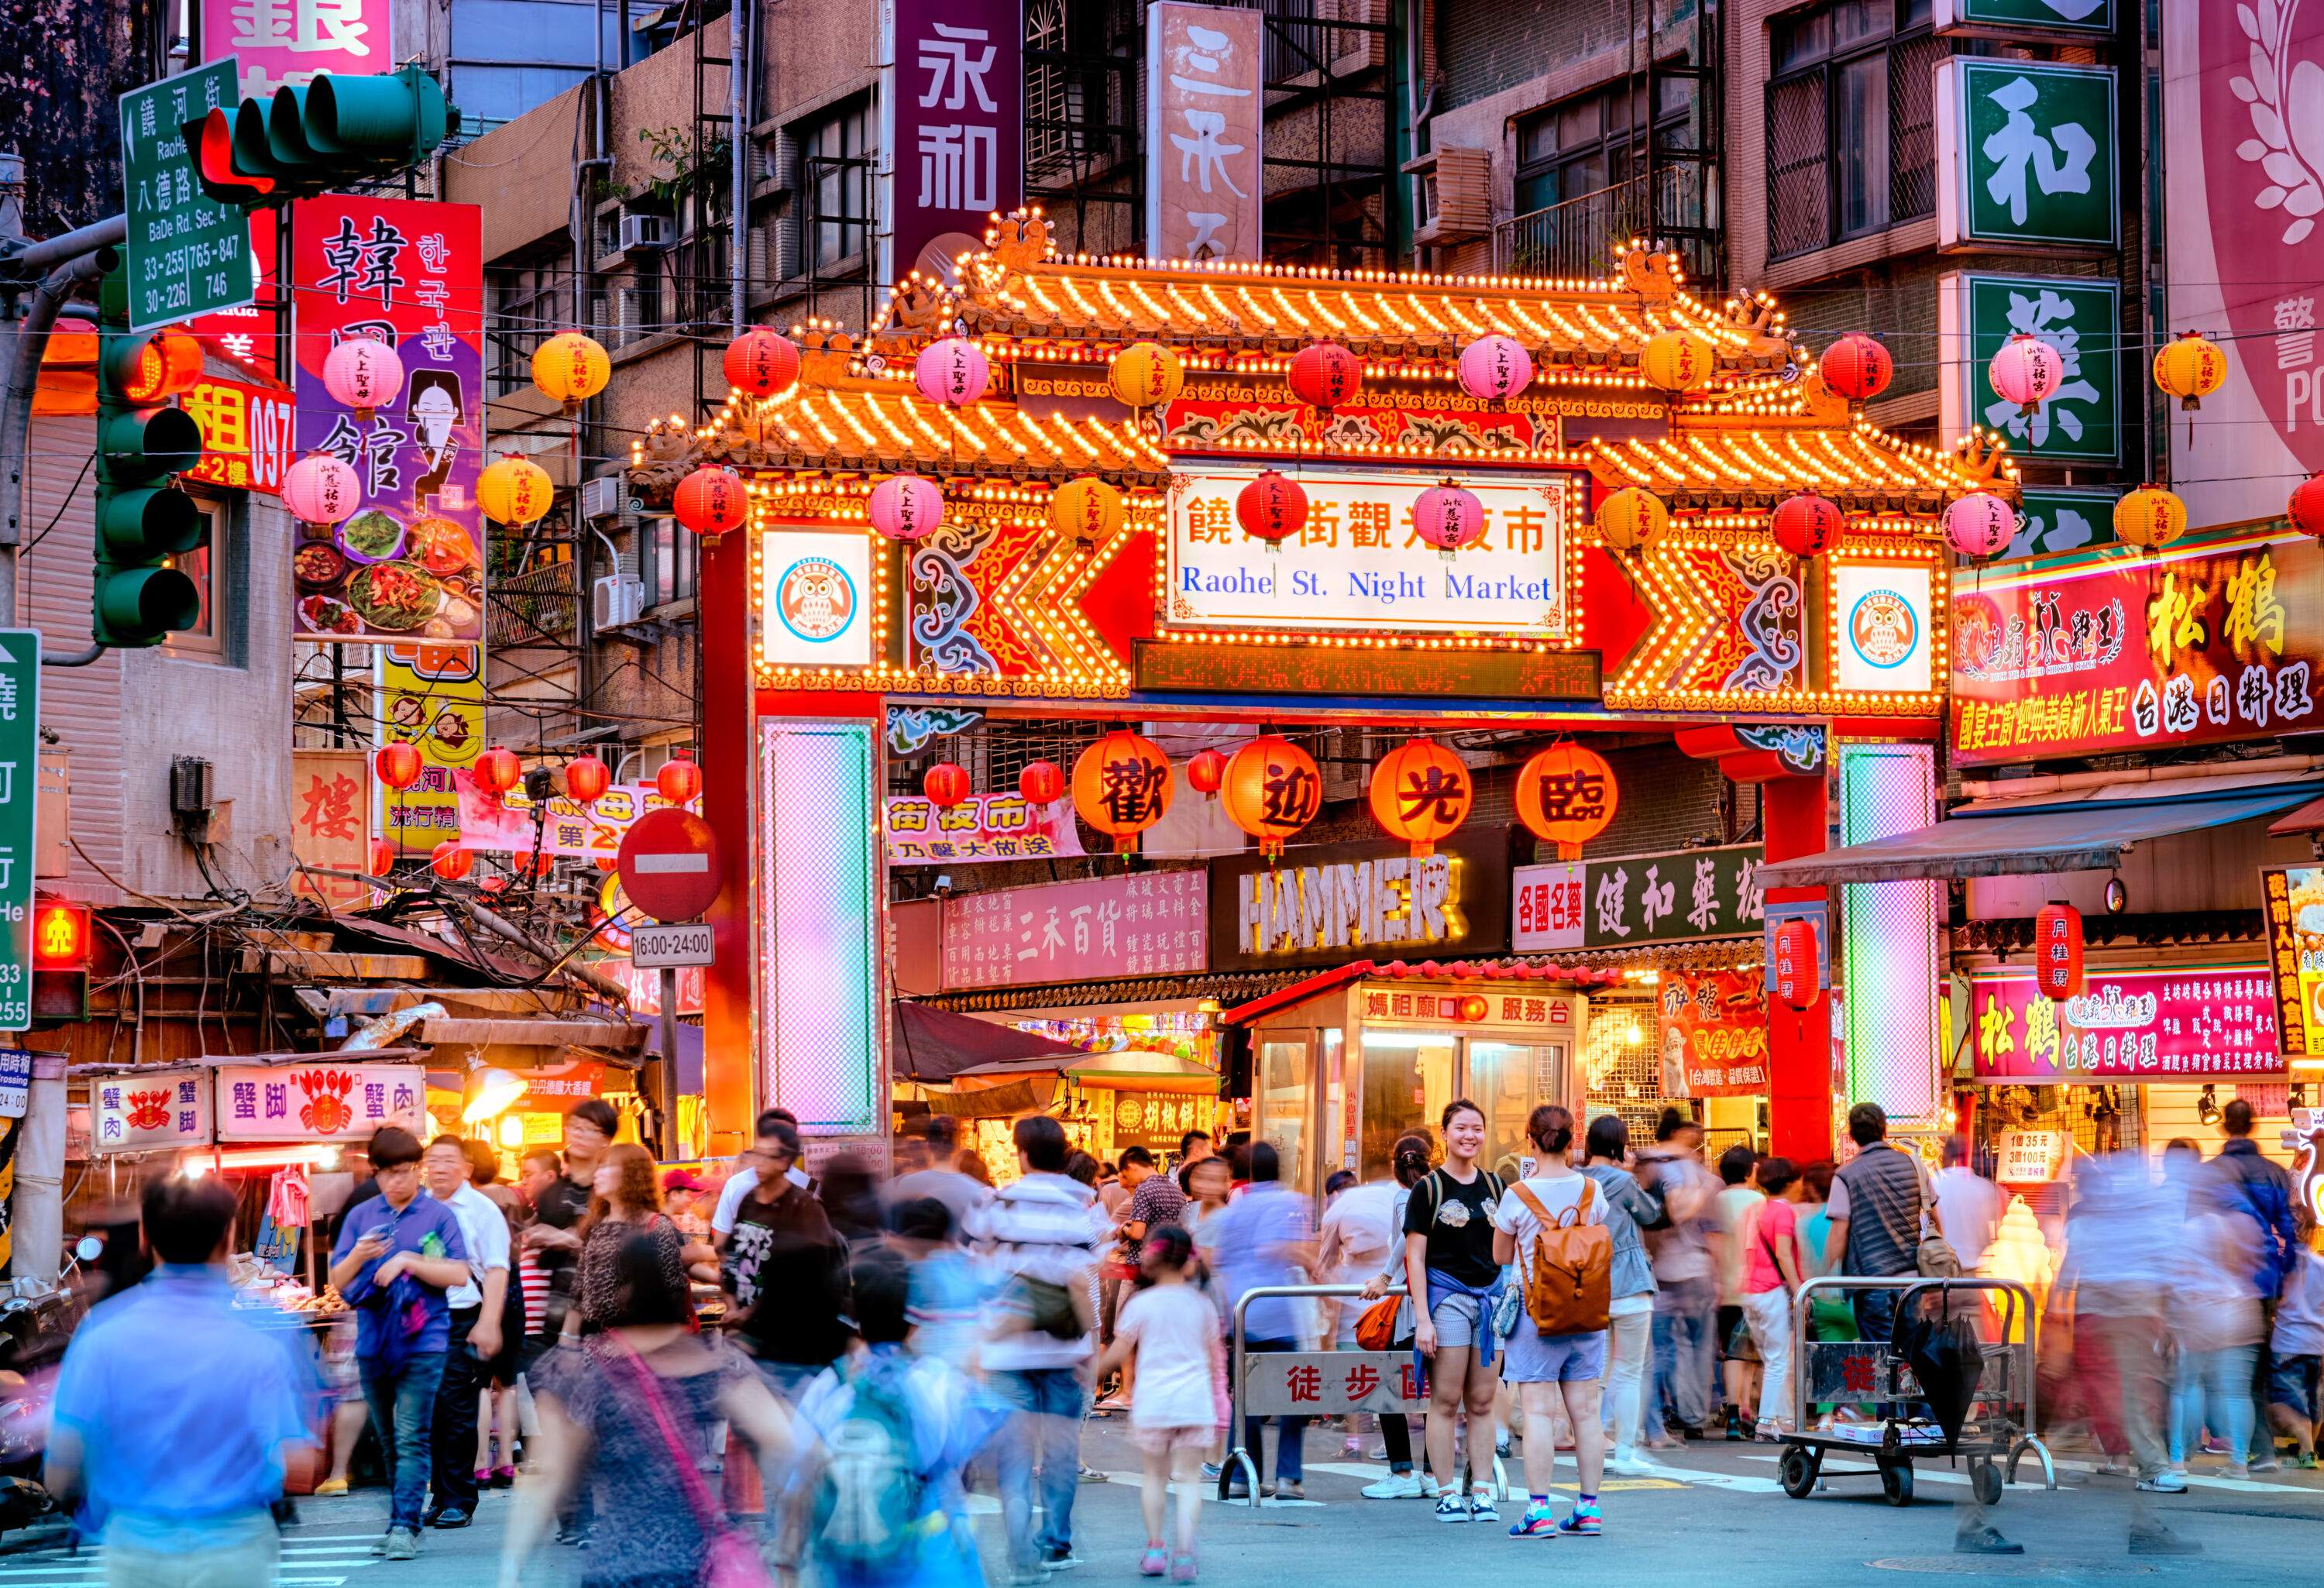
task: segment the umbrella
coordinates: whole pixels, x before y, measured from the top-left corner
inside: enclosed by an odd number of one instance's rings
[[[1913,1371],[1933,1417],[1946,1436],[1946,1453],[1956,1454],[1960,1435],[1981,1376],[1985,1354],[1970,1318],[1944,1306],[1941,1293],[1934,1313],[1923,1305],[1902,1309],[1894,1328],[1892,1343]]]

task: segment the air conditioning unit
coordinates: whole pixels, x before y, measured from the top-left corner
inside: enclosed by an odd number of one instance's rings
[[[619,247],[624,253],[635,249],[658,249],[669,247],[674,239],[675,225],[671,217],[624,212],[620,218]]]
[[[637,623],[642,614],[645,591],[642,581],[616,576],[593,580],[592,614],[593,628],[601,632]]]
[[[623,503],[623,480],[617,475],[585,481],[581,492],[582,512],[585,519],[594,521],[620,516]]]

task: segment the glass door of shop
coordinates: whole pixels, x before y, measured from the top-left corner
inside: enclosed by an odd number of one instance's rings
[[[1543,1103],[1558,1103],[1573,1109],[1567,1062],[1570,1048],[1566,1043],[1522,1044],[1471,1039],[1465,1042],[1469,1081],[1466,1094],[1484,1111],[1487,1122],[1487,1145],[1482,1159],[1489,1168],[1499,1166],[1507,1157],[1528,1158],[1535,1150],[1526,1135],[1526,1125],[1533,1109]],[[1577,1114],[1577,1135],[1582,1124]]]
[[[1257,1103],[1254,1139],[1273,1144],[1279,1158],[1279,1173],[1284,1184],[1309,1191],[1315,1178],[1311,1155],[1314,1134],[1311,1114],[1316,1100],[1312,1084],[1314,1045],[1312,1032],[1264,1032],[1256,1043],[1254,1091]]]
[[[1440,1161],[1443,1156],[1442,1112],[1456,1097],[1468,1097],[1484,1111],[1489,1127],[1484,1162],[1490,1168],[1507,1156],[1530,1154],[1523,1130],[1533,1107],[1546,1101],[1574,1106],[1569,1043],[1514,1043],[1463,1036],[1452,1031],[1369,1027],[1362,1033],[1358,1171],[1367,1182],[1390,1173],[1395,1140],[1406,1132],[1424,1126]]]

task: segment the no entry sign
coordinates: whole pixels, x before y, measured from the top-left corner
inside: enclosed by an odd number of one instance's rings
[[[679,808],[667,808],[648,813],[631,826],[618,851],[618,873],[629,900],[646,914],[662,922],[690,920],[702,915],[715,900],[721,888],[719,849],[713,828],[698,816]]]

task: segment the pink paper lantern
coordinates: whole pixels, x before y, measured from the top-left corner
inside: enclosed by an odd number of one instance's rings
[[[300,522],[334,527],[353,515],[361,505],[361,481],[355,468],[336,456],[318,453],[295,461],[285,473],[281,491],[283,501]]]
[[[336,402],[356,411],[358,417],[368,418],[373,411],[391,402],[403,383],[404,371],[398,355],[387,344],[365,337],[341,341],[327,355],[323,371],[325,389]]]
[[[1978,561],[1997,555],[2009,544],[2017,531],[2016,515],[2006,500],[1987,493],[1974,493],[1957,499],[1945,509],[1941,522],[1948,543],[1960,555]]]
[[[1414,509],[1414,529],[1423,540],[1448,555],[1480,540],[1485,531],[1484,505],[1474,494],[1448,481],[1420,494]]]
[[[915,367],[915,384],[919,394],[929,402],[957,407],[975,402],[985,391],[990,382],[990,365],[985,353],[978,344],[964,338],[948,337],[933,342],[918,355]]]
[[[1458,363],[1459,380],[1466,394],[1480,401],[1500,402],[1523,391],[1532,379],[1534,365],[1522,345],[1512,337],[1494,333],[1477,339],[1462,351]]]
[[[2062,354],[2052,345],[2028,334],[2013,335],[1994,355],[1988,370],[1991,387],[2004,401],[2018,404],[2022,413],[2030,414],[2060,389],[2064,374]]]
[[[902,541],[916,541],[933,532],[943,522],[944,499],[938,488],[927,480],[913,475],[898,475],[878,484],[869,494],[868,510],[872,526],[887,539]]]

